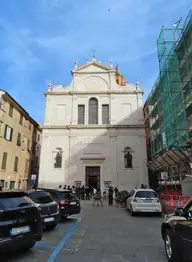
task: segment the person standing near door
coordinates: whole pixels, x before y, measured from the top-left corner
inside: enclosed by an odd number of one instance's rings
[[[113,204],[113,189],[110,185],[108,192],[109,202],[109,206],[112,206]]]
[[[118,192],[118,188],[116,186],[114,190],[115,192],[115,198],[117,198]]]

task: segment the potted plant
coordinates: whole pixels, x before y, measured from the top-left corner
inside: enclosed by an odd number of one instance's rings
[[[119,207],[119,206],[121,207],[125,207],[126,205],[126,201],[129,195],[129,192],[126,190],[121,190],[123,191],[119,191],[116,199],[116,206]]]

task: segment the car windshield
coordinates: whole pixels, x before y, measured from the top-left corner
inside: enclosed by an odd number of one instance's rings
[[[42,192],[44,191],[40,192],[36,191],[37,192],[33,192],[29,194],[29,196],[34,203],[41,204],[46,204],[52,202],[53,202],[53,200],[47,192]]]
[[[59,196],[61,200],[70,200],[68,201],[73,200],[77,200],[77,198],[73,193],[69,192],[59,192]]]
[[[138,191],[135,196],[135,197],[140,198],[157,198],[157,194],[153,191],[150,191],[144,190],[142,191]]]
[[[27,197],[15,197],[13,198],[9,197],[7,198],[1,198],[0,201],[0,209],[4,210],[17,208],[31,205],[34,203]]]

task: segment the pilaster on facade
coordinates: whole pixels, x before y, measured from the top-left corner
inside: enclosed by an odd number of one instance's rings
[[[77,96],[72,96],[71,113],[72,118],[71,119],[71,123],[72,125],[76,125],[77,124],[77,120],[78,116],[77,115],[77,111],[78,103]]]

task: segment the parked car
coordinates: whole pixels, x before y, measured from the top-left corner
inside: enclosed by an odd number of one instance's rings
[[[183,207],[185,208],[177,208],[174,214],[170,214],[166,215],[163,222],[161,226],[161,231],[162,237],[164,241],[165,247],[165,251],[169,262],[176,262],[191,261],[192,259],[192,199]]]
[[[42,225],[42,221],[39,210],[27,195],[25,192],[13,191],[4,190],[0,192],[0,253],[3,253],[9,251],[21,249],[28,250],[34,246],[36,242],[41,240],[43,231]]]
[[[59,206],[57,202],[55,202],[49,193],[42,190],[35,190],[31,189],[33,190],[24,190],[24,191],[28,196],[36,205],[39,208],[43,223],[44,227],[49,228],[55,228],[57,225],[60,219],[60,215]]]
[[[161,215],[162,209],[160,201],[155,191],[151,189],[135,189],[131,191],[127,199],[127,208],[130,212],[132,216],[136,213],[139,212],[151,212]]]
[[[75,194],[73,194],[71,190],[52,189],[44,188],[40,188],[40,189],[50,193],[51,197],[59,204],[60,214],[61,219],[70,216],[70,215],[79,214],[81,210],[80,200],[77,198]]]

